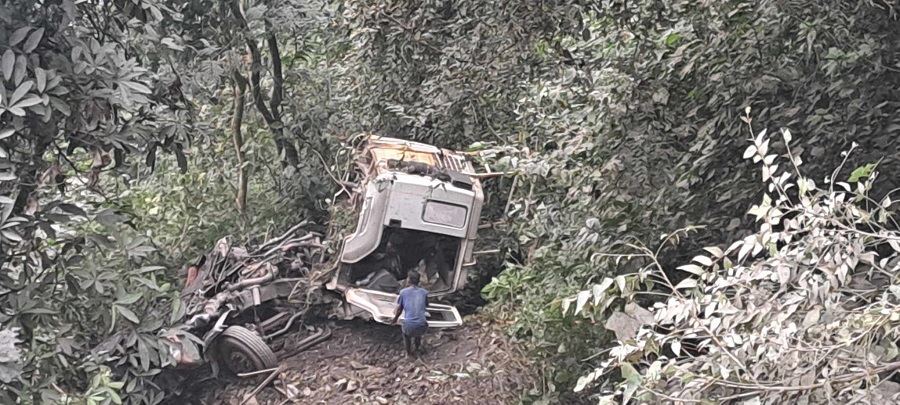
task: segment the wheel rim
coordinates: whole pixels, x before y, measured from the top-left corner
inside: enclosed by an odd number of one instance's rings
[[[257,371],[257,368],[252,358],[239,350],[232,350],[225,356],[229,368],[235,373],[243,373]]]
[[[222,336],[216,342],[218,362],[232,374],[238,374],[257,371],[277,366],[277,359],[272,351],[256,333],[239,326],[231,326],[222,332]]]

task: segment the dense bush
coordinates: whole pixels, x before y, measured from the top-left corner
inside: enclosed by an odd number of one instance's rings
[[[482,167],[510,174],[487,181],[486,220],[495,224],[492,236],[506,256],[503,271],[483,290],[496,317],[511,320],[509,331],[545,360],[546,392],[570,386],[597,361],[597,344],[613,334],[597,326],[609,313],[590,310],[586,319],[563,316],[563,298],[593,284],[637,290],[641,280],[630,277],[648,262],[598,259],[623,244],[657,237],[660,232],[698,225],[697,232],[666,245],[655,258],[675,285],[690,277],[674,268],[703,246],[725,246],[754,234],[742,208],[763,196],[753,181],[759,170],[740,159],[745,139],[738,115],[752,105],[758,122],[805,129],[791,144],[810,179],[824,179],[843,159],[831,152],[859,144],[838,175],[877,160],[881,173],[897,170],[896,138],[900,129],[897,93],[900,34],[896,6],[880,0],[694,1],[686,0],[538,1],[257,1],[125,2],[3,0],[0,6],[0,378],[4,402],[26,402],[63,395],[112,399],[131,392],[166,361],[151,354],[165,345],[150,331],[170,316],[149,310],[172,303],[177,269],[223,234],[251,240],[302,216],[322,218],[338,179],[347,171],[346,159],[332,152],[362,131],[481,151]],[[869,195],[878,202],[897,183],[891,176],[875,183]],[[104,342],[121,342],[112,353],[96,349]],[[638,303],[648,306],[654,295],[644,293]],[[773,139],[769,148],[784,148],[782,139]],[[70,309],[89,308],[89,319]]]
[[[807,175],[820,180],[840,164],[840,157],[829,151],[847,149],[854,140],[861,145],[844,166],[845,171],[879,159],[882,171],[893,172],[897,163],[893,140],[899,128],[891,107],[897,104],[896,94],[884,90],[884,83],[896,83],[896,12],[877,2],[848,3],[836,1],[743,2],[638,1],[609,3],[602,13],[584,17],[590,36],[559,34],[575,64],[549,64],[524,87],[515,108],[516,124],[496,131],[507,136],[506,160],[493,162],[492,168],[520,171],[508,210],[507,244],[517,260],[485,291],[500,302],[501,316],[517,320],[513,330],[530,339],[555,365],[595,356],[597,349],[580,338],[594,332],[582,331],[586,323],[558,320],[558,292],[571,291],[590,283],[635,271],[639,263],[592,260],[596,253],[608,252],[624,242],[654,239],[660,232],[695,225],[703,227],[661,250],[659,260],[670,270],[701,246],[729,244],[748,235],[750,225],[740,208],[761,197],[761,191],[751,186],[757,170],[739,159],[745,137],[738,115],[751,104],[758,113],[757,120],[773,127],[792,125],[809,129],[794,140],[795,151],[804,156]],[[897,187],[893,179],[882,179],[872,192],[874,199]],[[670,275],[676,284],[686,274],[674,271]],[[594,320],[601,323],[605,315],[596,314]]]
[[[325,30],[306,30],[307,37],[288,35],[301,23],[327,24],[311,13],[306,19],[293,18],[308,11],[290,4],[269,13],[275,28],[264,23],[265,6],[249,10],[251,21],[245,30],[237,29],[229,8],[196,8],[201,2],[170,4],[163,2],[41,2],[10,0],[0,2],[0,401],[4,403],[159,403],[165,394],[154,378],[171,363],[168,341],[160,333],[179,319],[178,270],[217,237],[234,233],[238,239],[258,238],[281,229],[294,219],[323,212],[321,201],[334,182],[321,169],[328,158],[288,162],[286,149],[320,154],[336,142],[325,135],[330,123],[341,122],[341,98],[324,91],[336,72],[327,63],[327,47],[292,46],[281,54],[292,69],[280,83],[286,103],[277,103],[267,93],[275,84],[261,79],[254,89],[267,97],[265,105],[281,114],[282,124],[248,112],[246,121],[235,120],[247,139],[242,146],[232,141],[233,104],[259,105],[247,95],[237,103],[229,85],[235,71],[249,71],[249,63],[240,58],[241,39],[255,35],[306,40]],[[246,209],[234,202],[241,172],[247,187]],[[310,93],[309,97],[290,97],[295,92]]]
[[[51,403],[66,395],[115,402],[121,397],[115,391],[141,393],[134,399],[150,402],[160,394],[148,389],[148,376],[167,361],[167,349],[154,330],[170,315],[154,313],[153,308],[171,301],[174,294],[169,274],[160,270],[154,248],[147,239],[124,231],[126,218],[112,210],[99,186],[104,172],[125,170],[128,155],[156,142],[165,150],[183,156],[184,126],[172,93],[160,91],[167,77],[140,65],[128,43],[105,40],[113,37],[126,38],[131,31],[126,11],[119,13],[83,2],[4,1],[0,6],[0,180],[0,330],[4,331],[4,346],[13,338],[19,350],[4,350],[0,397],[2,403]],[[111,382],[108,368],[128,364],[130,368]],[[159,14],[159,7],[147,4],[147,13]],[[103,26],[90,25],[91,20],[109,21]],[[169,111],[157,109],[159,103],[173,106]]]
[[[658,261],[658,249],[638,244],[623,245],[621,254],[604,255],[606,260],[644,259],[647,264],[618,281],[610,278],[562,302],[564,310],[579,318],[613,310],[605,326],[617,334],[617,345],[601,345],[607,349],[600,367],[578,381],[577,392],[617,368],[623,382],[607,388],[616,392],[600,395],[600,403],[610,403],[618,395],[624,403],[635,397],[640,403],[674,403],[683,400],[717,403],[823,403],[833,401],[888,403],[896,401],[900,387],[891,377],[900,366],[896,342],[900,332],[900,297],[896,277],[900,260],[900,235],[890,194],[877,200],[869,197],[879,173],[873,165],[859,167],[846,179],[839,168],[821,184],[801,174],[801,157],[793,147],[791,131],[782,130],[779,138],[771,138],[762,130],[743,154],[759,164],[766,192],[761,202],[748,210],[758,224],[758,231],[724,249],[711,245],[677,270],[691,276],[676,282],[668,276],[674,272]],[[667,294],[647,309],[635,304],[634,297],[648,291],[663,291]],[[858,145],[841,154],[845,163]],[[664,237],[663,244],[679,236],[680,231]],[[775,139],[782,141],[782,147],[773,146]]]

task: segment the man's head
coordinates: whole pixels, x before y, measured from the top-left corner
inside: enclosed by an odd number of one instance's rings
[[[420,275],[418,272],[414,271],[409,271],[408,273],[407,280],[408,284],[412,286],[418,286],[420,281]]]

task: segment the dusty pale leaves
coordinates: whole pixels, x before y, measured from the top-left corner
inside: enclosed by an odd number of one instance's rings
[[[18,378],[21,372],[22,353],[16,345],[19,343],[15,329],[9,329],[5,328],[0,330],[0,382],[9,383]]]
[[[604,326],[605,328],[614,332],[616,336],[620,341],[624,341],[635,338],[637,332],[641,326],[651,324],[654,320],[653,313],[639,306],[636,303],[630,302],[625,306],[624,312],[615,311],[607,320]]]
[[[799,198],[785,193],[793,177],[780,174],[775,158],[756,159],[767,171],[766,182],[773,194],[749,211],[758,218],[758,232],[734,243],[725,251],[714,246],[703,249],[713,257],[699,255],[677,269],[690,275],[669,288],[676,291],[665,303],[655,303],[649,311],[629,300],[630,295],[619,295],[626,303],[624,310],[611,313],[604,327],[614,332],[620,345],[612,348],[604,366],[579,381],[586,385],[597,380],[603,371],[618,364],[624,375],[619,387],[625,398],[645,388],[645,393],[663,392],[672,397],[695,400],[765,391],[768,386],[796,387],[766,396],[766,401],[787,401],[795,390],[811,403],[894,396],[896,387],[889,381],[873,385],[863,381],[874,370],[890,370],[899,353],[891,338],[900,331],[900,286],[873,267],[896,271],[889,263],[900,262],[900,233],[895,229],[858,229],[858,218],[873,217],[866,210],[884,211],[892,205],[888,197],[873,206],[856,205],[856,192],[866,192],[869,187],[819,190],[805,177],[797,177],[801,192]],[[769,142],[764,130],[753,140],[755,152],[768,152]],[[875,177],[874,166],[864,166],[854,171],[856,180]],[[873,246],[890,246],[895,252],[880,259]],[[660,266],[652,265],[640,270],[656,273],[658,279],[668,280]],[[866,301],[860,300],[856,291],[871,291]],[[851,356],[830,356],[835,347]],[[790,131],[781,131],[787,143],[791,140]],[[749,403],[760,402],[760,397],[747,396]],[[786,226],[781,225],[786,212],[791,214]],[[626,370],[638,370],[639,380]],[[653,258],[652,251],[645,249],[643,253]],[[795,375],[795,370],[806,370],[800,376]],[[668,356],[661,348],[672,350]],[[643,356],[635,363],[636,354]]]

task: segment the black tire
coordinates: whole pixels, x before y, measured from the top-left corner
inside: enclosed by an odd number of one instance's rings
[[[219,363],[234,374],[244,373],[274,368],[279,364],[275,354],[257,334],[250,330],[241,326],[229,326],[216,340],[216,350],[218,354]]]

